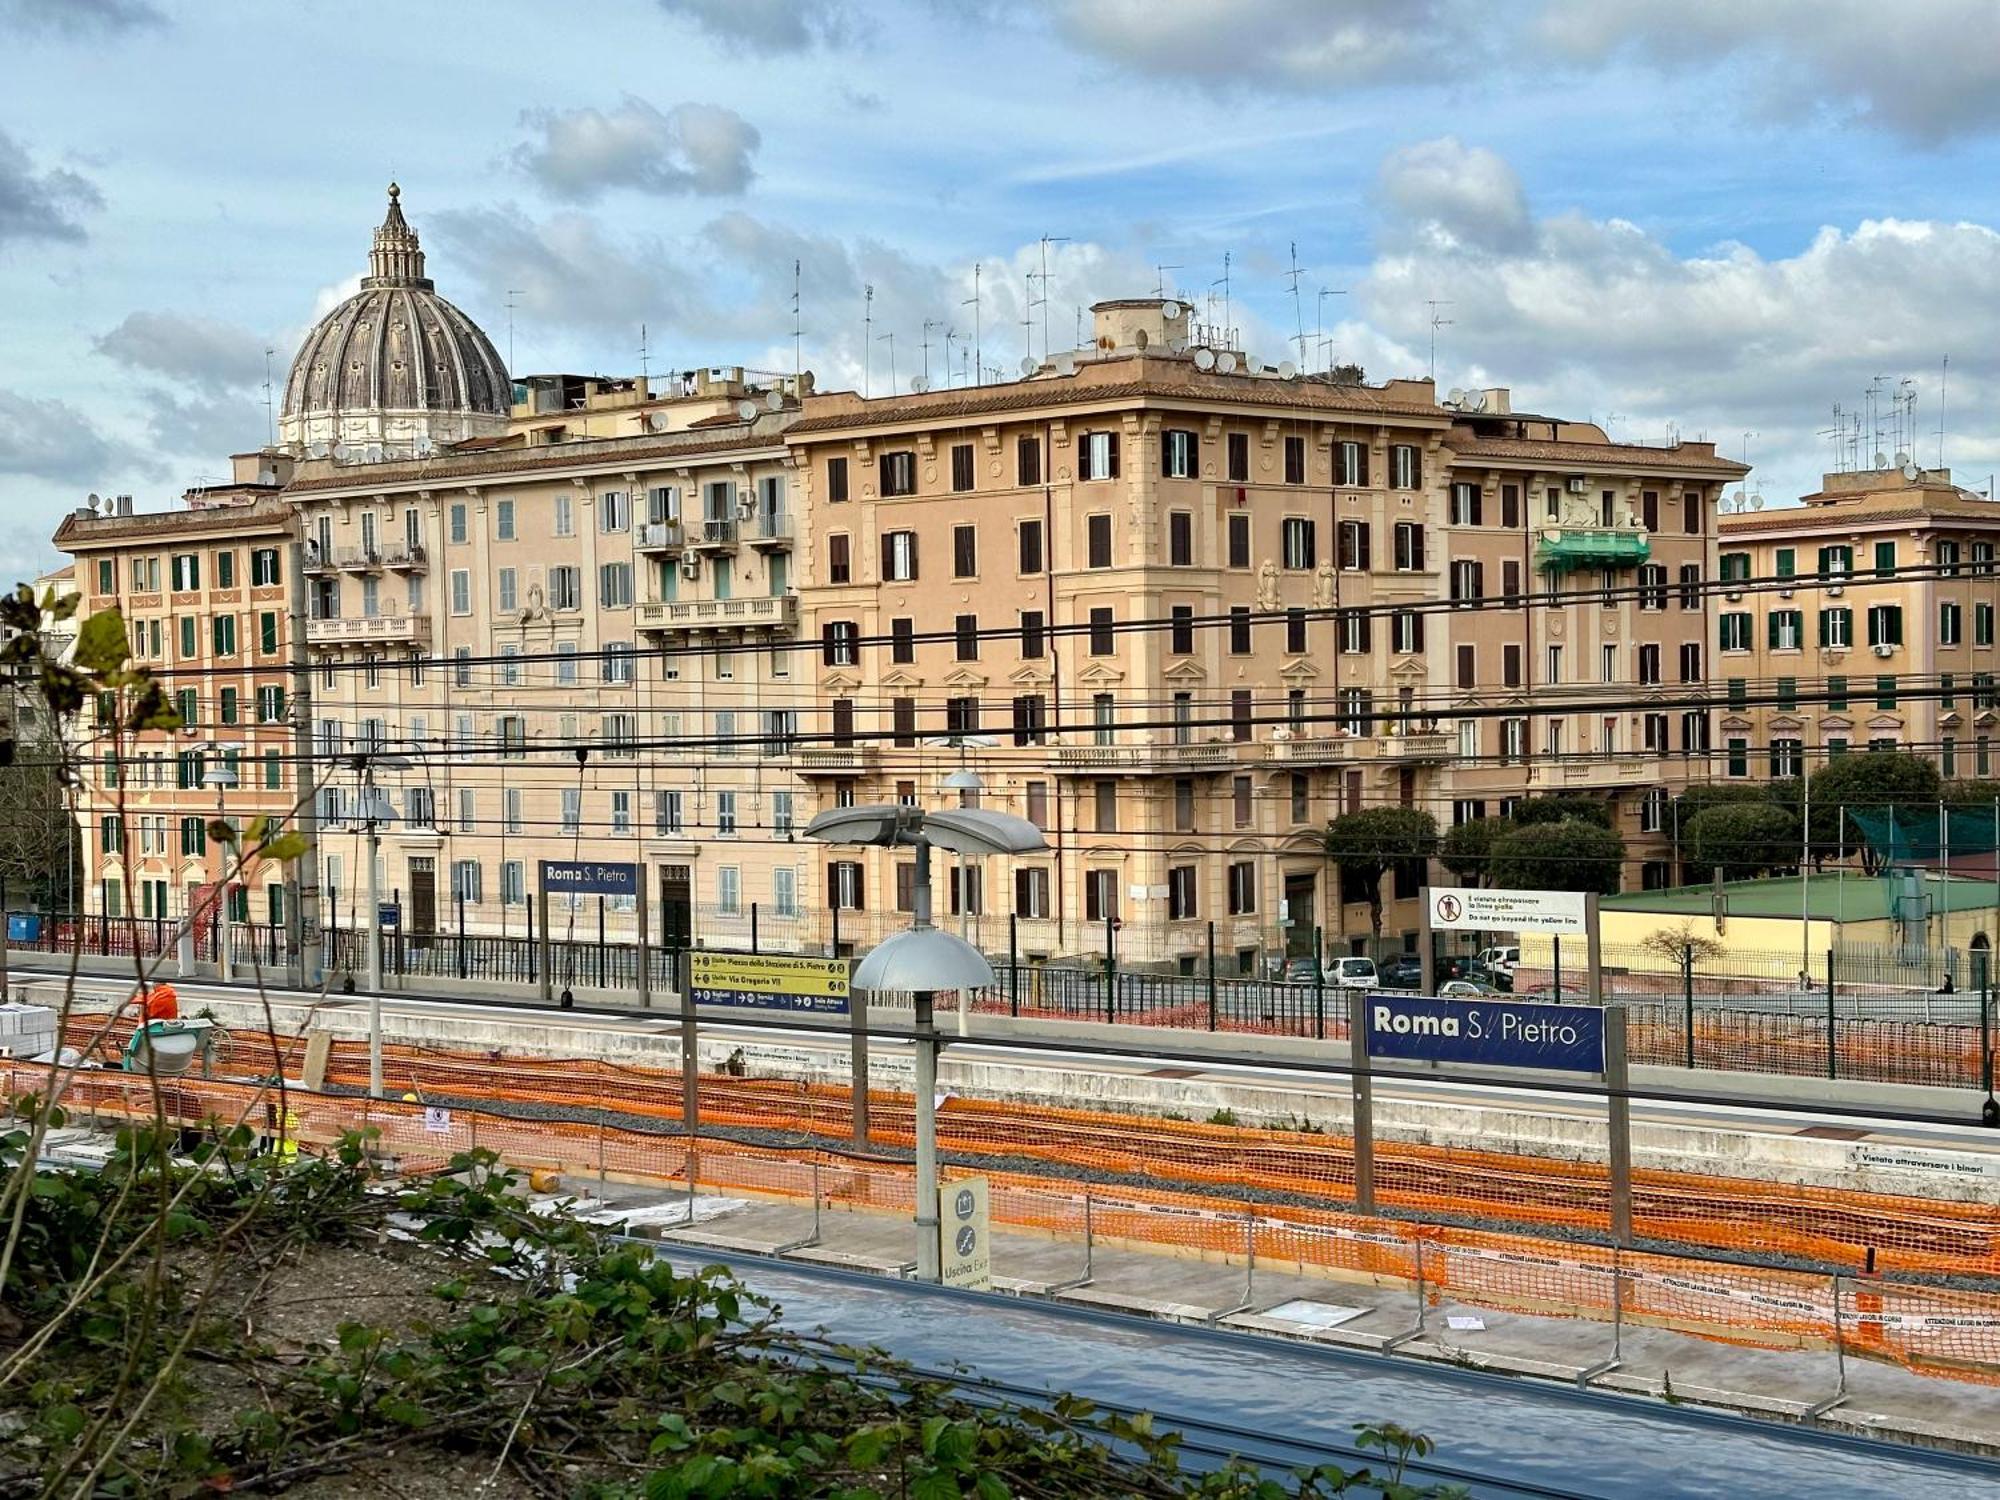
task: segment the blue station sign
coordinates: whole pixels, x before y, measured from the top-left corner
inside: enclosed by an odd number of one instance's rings
[[[1602,1073],[1605,1065],[1604,1012],[1595,1006],[1570,1006],[1503,1000],[1451,1000],[1391,993],[1371,993],[1366,1002],[1368,1056],[1375,1058]]]
[[[639,895],[638,867],[631,863],[584,861],[544,861],[540,863],[542,890],[551,893],[621,896]]]

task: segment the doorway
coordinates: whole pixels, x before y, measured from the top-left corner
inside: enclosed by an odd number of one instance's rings
[[[1287,958],[1320,957],[1313,951],[1316,917],[1316,875],[1311,872],[1285,874],[1284,879],[1284,914],[1289,923],[1285,930],[1285,950]]]
[[[408,861],[409,883],[409,909],[406,915],[406,932],[413,937],[430,936],[436,929],[435,858],[427,856],[411,856]]]

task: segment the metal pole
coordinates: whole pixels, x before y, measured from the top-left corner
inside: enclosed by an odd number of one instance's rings
[[[1556,1003],[1562,1003],[1562,986],[1561,943],[1560,934],[1551,934],[1552,951],[1553,991]]]
[[[1826,1019],[1827,1031],[1827,1077],[1831,1080],[1837,1079],[1837,1044],[1836,995],[1834,975],[1834,953],[1829,949],[1827,956],[1827,974],[1826,983],[1827,1005]]]
[[[1116,1024],[1116,1002],[1117,986],[1115,948],[1116,918],[1108,908],[1105,919],[1106,951],[1106,1022]]]
[[[1842,1275],[1835,1273],[1832,1278],[1833,1314],[1832,1318],[1834,1350],[1836,1358],[1837,1384],[1833,1396],[1808,1408],[1803,1415],[1805,1420],[1813,1420],[1845,1402],[1848,1396],[1843,1319]]]
[[[750,936],[751,951],[754,956],[760,952],[760,943],[759,902],[753,901],[750,906]]]
[[[934,992],[920,991],[914,993],[915,1018],[913,1032],[915,1052],[916,1178],[917,1279],[936,1284],[941,1278],[941,1249],[939,1240],[936,1108],[937,1039],[933,1020]]]
[[[641,1008],[650,1008],[651,986],[650,964],[648,875],[642,866],[637,879],[636,909],[637,919],[637,991]]]
[[[1431,924],[1432,896],[1431,889],[1427,885],[1420,890],[1419,930],[1420,993],[1427,996],[1436,994],[1434,942]]]
[[[599,989],[605,988],[606,983],[606,899],[601,893],[598,898],[597,915],[597,982]]]
[[[6,890],[4,876],[0,876],[0,1001],[9,997],[9,937],[6,904]]]
[[[1352,1117],[1351,1130],[1356,1209],[1371,1216],[1375,1211],[1372,1114],[1372,1082],[1367,1037],[1366,994],[1358,990],[1349,993],[1349,1034]]]
[[[305,579],[298,549],[289,549],[288,643],[291,657],[290,700],[295,771],[293,820],[308,850],[291,864],[287,885],[293,887],[293,898],[288,901],[287,922],[296,924],[294,983],[307,990],[318,990],[324,981],[324,936],[321,929],[319,879],[320,854],[317,821],[317,789],[310,769],[316,766]]]
[[[1695,1024],[1692,971],[1692,946],[1684,949],[1682,962],[1684,987],[1685,1046],[1686,1067],[1692,1071],[1696,1065]]]
[[[1009,913],[1008,942],[1009,1003],[1010,1015],[1019,1017],[1019,962],[1018,939],[1018,913]]]
[[[1315,1003],[1315,1040],[1325,1041],[1326,1036],[1326,1015],[1324,970],[1319,958],[1323,937],[1322,928],[1316,924],[1314,928],[1313,947],[1314,956],[1313,965]]]
[[[384,1096],[383,1081],[381,993],[382,988],[379,883],[379,832],[375,814],[373,764],[364,760],[362,798],[368,833],[367,901],[368,911],[366,976],[369,990],[369,1042],[370,1096],[378,1099]]]
[[[553,998],[553,955],[550,949],[548,892],[545,883],[539,882],[536,903],[539,917],[539,934],[530,933],[531,969],[536,967],[538,958],[540,997],[545,1004]]]
[[[1602,1006],[1604,1002],[1602,987],[1601,942],[1598,893],[1586,893],[1586,999],[1592,1006]]]
[[[1605,1013],[1604,1062],[1607,1105],[1608,1155],[1611,1194],[1610,1225],[1613,1241],[1620,1246],[1630,1246],[1632,1239],[1631,1150],[1629,1078],[1627,1059],[1626,1014],[1622,1008]]]
[[[832,906],[831,919],[831,944],[830,957],[838,957],[841,945],[840,931],[841,915],[841,907],[837,902]]]
[[[458,892],[456,901],[458,966],[458,977],[464,981],[468,976],[467,944],[464,893],[462,889]]]
[[[1212,918],[1207,924],[1206,938],[1207,952],[1207,990],[1208,1030],[1212,1033],[1218,1029],[1218,994],[1216,966],[1215,924]]]
[[[865,1150],[870,1144],[869,1068],[868,1003],[866,991],[856,991],[850,983],[849,996],[851,1024],[850,1041],[850,1062],[851,1078],[850,1091],[853,1141],[856,1146]]]

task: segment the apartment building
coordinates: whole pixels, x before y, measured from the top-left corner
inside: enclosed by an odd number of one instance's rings
[[[1095,347],[1006,386],[864,400],[850,393],[812,398],[786,433],[800,475],[801,631],[818,642],[815,734],[797,769],[840,803],[954,797],[953,772],[974,771],[984,803],[1022,813],[1047,831],[1050,853],[950,876],[945,909],[1011,921],[1024,953],[1100,952],[1109,940],[1132,960],[1194,962],[1215,922],[1217,948],[1243,965],[1274,944],[1309,952],[1316,925],[1336,944],[1368,932],[1364,891],[1329,889],[1319,833],[1333,814],[1382,802],[1427,808],[1441,822],[1499,813],[1531,793],[1590,790],[1614,799],[1631,845],[1633,882],[1667,880],[1661,799],[1690,774],[1705,775],[1707,715],[1673,706],[1707,678],[1702,581],[1712,575],[1720,485],[1743,472],[1704,444],[1613,445],[1593,426],[1512,412],[1502,390],[1440,403],[1428,380],[1369,385],[1290,377],[1231,350],[1192,349],[1186,311],[1152,300],[1098,304]],[[896,850],[827,853],[821,890],[829,906],[908,908],[913,865]],[[1401,889],[1388,931],[1413,929],[1412,889]]]
[[[177,920],[213,910],[212,888],[229,873],[228,907],[233,921],[283,924],[292,910],[282,866],[254,864],[230,874],[234,854],[207,833],[210,821],[223,816],[240,829],[261,814],[284,820],[293,812],[296,780],[288,696],[293,661],[289,595],[293,557],[291,511],[278,496],[290,467],[282,455],[262,452],[236,456],[232,483],[187,492],[180,509],[149,513],[136,511],[129,495],[77,510],[62,522],[54,542],[72,558],[83,617],[116,606],[127,622],[133,664],[151,669],[181,720],[179,729],[126,732],[118,721],[118,705],[105,700],[87,711],[74,736],[84,911]]]
[[[1825,474],[1821,488],[1794,507],[1734,510],[1721,518],[1719,577],[1729,587],[1715,603],[1716,673],[1725,686],[1726,707],[1717,714],[1718,775],[1734,778],[1791,777],[1852,749],[1892,748],[1933,756],[1945,776],[1993,775],[1996,720],[1995,612],[2000,605],[2000,505],[1953,484],[1949,470],[1909,467]]]

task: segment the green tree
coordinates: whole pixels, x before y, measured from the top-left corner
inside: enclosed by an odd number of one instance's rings
[[[1894,806],[1913,814],[1934,813],[1943,791],[1939,770],[1928,760],[1908,752],[1874,751],[1838,756],[1812,774],[1808,791],[1811,805],[1810,839],[1815,855],[1824,859],[1843,843],[1840,822],[1842,809],[1885,815]],[[1869,846],[1850,817],[1846,846],[1860,849],[1864,869],[1875,874],[1881,867],[1881,854]]]
[[[1625,845],[1619,833],[1593,822],[1576,819],[1517,828],[1498,839],[1492,847],[1489,870],[1493,886],[1505,889],[1549,889],[1614,894],[1620,887]]]
[[[1454,876],[1474,886],[1486,884],[1492,844],[1516,826],[1508,819],[1481,818],[1456,825],[1441,836],[1437,852],[1438,859]]]
[[[1382,909],[1381,878],[1399,867],[1420,866],[1437,851],[1438,835],[1435,821],[1428,813],[1400,807],[1377,807],[1343,815],[1329,822],[1324,838],[1327,857],[1341,866],[1343,878],[1366,887],[1373,936],[1381,936]]]
[[[1771,801],[1765,784],[1745,782],[1700,783],[1689,787],[1676,799],[1679,827],[1684,830],[1694,817],[1712,807]]]
[[[1587,822],[1608,829],[1613,827],[1611,805],[1606,799],[1586,794],[1560,794],[1527,799],[1517,805],[1513,815],[1514,824],[1521,827],[1569,821]]]
[[[1742,803],[1715,806],[1699,813],[1681,828],[1682,847],[1688,861],[1709,871],[1720,869],[1725,879],[1749,878],[1799,864],[1801,826],[1794,812],[1773,804]]]

